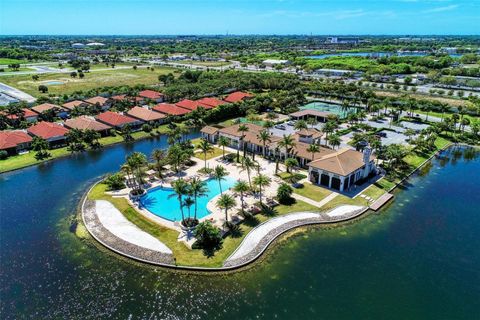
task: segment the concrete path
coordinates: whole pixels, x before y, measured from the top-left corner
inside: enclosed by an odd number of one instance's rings
[[[361,206],[345,205],[324,213],[304,212],[293,213],[277,217],[267,221],[259,225],[249,232],[240,245],[230,257],[225,262],[224,267],[244,264],[248,261],[252,261],[262,253],[274,239],[286,231],[303,225],[314,224],[328,223],[344,221],[351,219],[363,213],[366,208]]]
[[[12,87],[0,82],[0,92],[4,93],[9,96],[10,96],[19,100],[24,100],[29,103],[36,101],[36,98],[24,92],[13,87]]]
[[[324,205],[338,196],[338,193],[334,192],[333,192],[320,201],[316,201],[307,197],[294,193],[292,195],[293,198],[297,199],[317,207],[320,208],[324,206]]]
[[[172,254],[172,251],[164,244],[154,237],[138,228],[138,227],[126,219],[123,214],[116,209],[110,202],[102,200],[97,200],[95,203],[97,215],[99,220],[104,227],[114,235],[119,238],[132,244],[145,248],[167,254]]]

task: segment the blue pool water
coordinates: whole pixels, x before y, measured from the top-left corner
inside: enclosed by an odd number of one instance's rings
[[[45,82],[45,84],[50,85],[61,85],[65,83],[61,81],[59,81],[53,80],[55,81],[51,81]]]
[[[141,205],[154,214],[160,217],[173,221],[181,221],[182,217],[179,203],[176,196],[171,188],[162,187],[158,187],[150,190],[140,199]],[[217,180],[213,179],[206,180],[206,185],[208,189],[207,196],[198,198],[197,201],[197,218],[199,219],[204,217],[210,213],[207,208],[207,204],[211,199],[220,194],[220,187]],[[237,181],[231,177],[226,177],[221,183],[223,191],[227,190],[233,186]],[[192,205],[190,209],[191,216],[193,217],[194,213],[194,205]],[[188,215],[188,208],[184,207],[184,214],[186,218]]]

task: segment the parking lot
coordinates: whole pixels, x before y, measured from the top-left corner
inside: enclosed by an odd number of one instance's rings
[[[386,134],[386,137],[381,137],[381,141],[382,145],[386,145],[387,146],[393,144],[406,144],[406,139],[408,139],[408,137],[402,133],[386,130],[382,130],[378,133],[383,134],[381,133]]]

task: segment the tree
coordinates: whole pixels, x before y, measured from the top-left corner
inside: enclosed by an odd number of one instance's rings
[[[172,166],[174,171],[178,173],[181,166],[188,162],[191,156],[191,150],[189,149],[184,148],[181,144],[177,143],[176,143],[168,149],[167,156],[168,163]]]
[[[337,134],[333,134],[327,138],[329,143],[333,148],[334,149],[339,146],[340,146],[341,142],[341,138]]]
[[[222,157],[225,161],[225,147],[229,146],[229,139],[223,136],[220,136],[217,142],[220,147],[221,145],[222,149]]]
[[[310,144],[307,149],[307,152],[311,153],[312,155],[311,161],[313,161],[315,157],[315,153],[319,152],[320,150],[320,146],[315,144]]]
[[[295,122],[294,127],[297,130],[307,129],[308,127],[307,122],[303,120],[299,120]]]
[[[144,153],[138,152],[134,152],[126,157],[126,163],[131,170],[133,176],[134,186],[134,192],[135,190],[137,195],[144,191],[141,186],[143,182],[143,177],[144,171],[143,173],[142,169],[147,163],[147,159]]]
[[[189,189],[190,194],[194,197],[193,198],[195,206],[194,211],[194,219],[197,220],[197,200],[199,197],[203,197],[207,195],[208,191],[208,189],[205,181],[203,181],[198,177],[193,177],[190,182]]]
[[[244,181],[242,180],[238,180],[235,184],[233,188],[233,191],[239,193],[240,193],[241,209],[242,215],[244,212],[244,194],[250,190],[250,188],[248,184]]]
[[[152,158],[155,162],[155,169],[157,172],[159,178],[163,180],[163,171],[165,170],[164,166],[166,159],[166,154],[165,150],[159,149],[154,149],[152,152],[151,156]]]
[[[252,188],[251,175],[251,171],[257,169],[258,167],[258,163],[249,157],[246,157],[243,159],[242,166],[243,167],[242,172],[244,169],[247,173],[247,175],[249,183],[250,188]]]
[[[263,204],[262,199],[262,194],[263,188],[267,187],[271,184],[271,180],[268,176],[262,174],[256,175],[253,180],[253,182],[259,189],[259,193],[260,203]]]
[[[38,89],[41,93],[47,93],[48,91],[48,87],[44,85],[40,85],[39,84]]]
[[[267,142],[271,142],[270,134],[268,130],[261,130],[257,136],[257,137],[262,143],[262,153],[265,158],[266,155],[266,144]]]
[[[124,188],[125,188],[125,180],[124,176],[120,173],[117,173],[109,175],[105,178],[104,182],[107,186],[107,190],[111,191],[114,190],[120,190]]]
[[[93,149],[97,149],[101,147],[99,140],[101,136],[98,132],[92,129],[88,129],[83,132],[83,141]]]
[[[316,126],[318,122],[316,118],[314,117],[309,117],[306,122],[307,122],[307,124],[311,126],[311,128],[315,127],[315,124]]]
[[[213,151],[213,147],[212,146],[207,139],[201,137],[200,142],[198,145],[199,148],[202,152],[204,156],[204,167],[206,170],[207,166],[207,153],[211,153]]]
[[[131,126],[128,124],[126,124],[121,130],[121,134],[125,142],[130,142],[134,140],[134,139],[131,133],[132,133]]]
[[[77,76],[77,72],[74,71],[70,73],[70,75],[72,78],[76,78]]]
[[[195,228],[193,234],[197,241],[198,245],[204,248],[210,249],[211,248],[217,248],[221,245],[222,239],[221,230],[216,227],[208,220],[198,224]]]
[[[278,188],[277,191],[277,197],[278,201],[282,204],[286,204],[287,205],[292,203],[293,202],[293,198],[291,196],[293,192],[293,189],[286,183],[281,183]]]
[[[324,126],[322,129],[322,131],[326,133],[326,134],[325,140],[329,140],[328,139],[329,134],[334,132],[337,126],[337,124],[336,123],[332,121],[328,121]]]
[[[240,140],[239,143],[237,150],[237,162],[240,162],[239,158],[239,154],[240,146],[244,147],[243,148],[243,155],[245,158],[245,154],[246,150],[245,145],[243,142],[243,141],[245,137],[245,132],[247,132],[249,131],[249,127],[244,124],[240,124],[237,129],[237,132],[241,134]]]
[[[297,159],[293,158],[288,158],[285,160],[285,164],[287,171],[287,173],[290,173],[290,170],[295,167],[298,167],[299,163],[298,163]]]
[[[188,212],[188,218],[187,220],[189,221],[188,225],[191,226],[192,224],[196,224],[195,218],[194,221],[192,221],[190,220],[191,214],[191,206],[196,202],[189,196],[185,198],[184,203],[183,203],[186,208],[187,206]]]
[[[185,220],[183,208],[184,206],[183,197],[189,194],[189,189],[188,184],[184,179],[180,178],[172,182],[172,188],[174,192],[173,194],[169,195],[169,197],[174,197],[176,196],[180,206],[180,208],[182,219],[182,224],[183,224]]]
[[[37,81],[39,80],[39,75],[35,74],[36,75],[32,75],[32,80]]]
[[[147,133],[150,133],[152,130],[153,129],[151,125],[147,123],[143,124],[141,128],[143,129],[141,130]]]
[[[83,143],[83,132],[80,130],[75,128],[70,130],[65,134],[68,144],[68,148],[71,153],[85,150],[85,147]]]
[[[226,194],[221,194],[221,195],[217,201],[216,206],[221,209],[224,209],[225,211],[225,224],[228,225],[228,211],[236,206],[236,202],[234,198],[230,195]]]
[[[38,160],[42,160],[51,157],[51,154],[47,151],[49,148],[49,144],[45,139],[38,137],[34,137],[31,144],[32,150],[36,151],[35,158]]]
[[[285,149],[285,158],[288,158],[292,149],[296,146],[295,140],[294,140],[293,136],[289,134],[290,135],[283,135],[282,139],[278,142],[278,146]]]
[[[222,180],[226,180],[224,179],[228,174],[228,173],[224,166],[218,165],[214,168],[213,177],[218,181],[221,194],[223,194],[221,183]]]

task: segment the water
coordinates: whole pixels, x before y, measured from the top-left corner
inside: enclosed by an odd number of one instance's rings
[[[65,83],[61,81],[56,81],[56,80],[54,81],[48,81],[44,83],[47,85],[61,85]]]
[[[421,52],[398,52],[394,53],[388,52],[342,52],[338,53],[332,53],[316,55],[307,56],[304,58],[317,59],[323,59],[333,57],[369,57],[376,58],[380,57],[401,56],[410,56],[421,57],[429,55],[429,53]],[[457,58],[463,56],[460,54],[450,54],[451,57]]]
[[[399,193],[393,203],[379,214],[373,214],[355,223],[332,229],[316,228],[292,237],[275,248],[268,258],[247,271],[225,275],[191,275],[138,264],[122,259],[88,242],[82,241],[69,231],[69,221],[85,188],[104,172],[117,170],[127,152],[146,151],[165,143],[163,138],[159,141],[143,141],[133,146],[116,146],[105,152],[87,154],[16,172],[0,175],[0,313],[3,319],[32,318],[37,319],[350,319],[476,319],[479,314],[480,288],[480,227],[479,202],[480,159],[478,154],[449,151],[446,159],[436,160]]]
[[[146,195],[141,198],[141,204],[149,211],[156,215],[171,221],[181,221],[182,217],[179,202],[173,189],[164,187],[158,187],[148,191]],[[206,196],[197,198],[197,218],[200,219],[210,214],[209,210],[207,208],[207,204],[211,199],[220,194],[220,186],[217,179],[210,179],[205,181],[208,191]],[[221,183],[223,191],[227,190],[232,187],[237,181],[231,177],[226,177]],[[195,205],[192,205],[190,209],[191,215],[193,217]],[[188,209],[184,207],[184,213],[186,217],[188,213]]]
[[[323,111],[330,112],[337,115],[341,118],[345,118],[349,113],[354,113],[357,111],[356,108],[351,108],[348,110],[342,110],[341,106],[335,104],[331,104],[322,102],[312,102],[300,107],[300,110],[309,109],[320,111]]]

